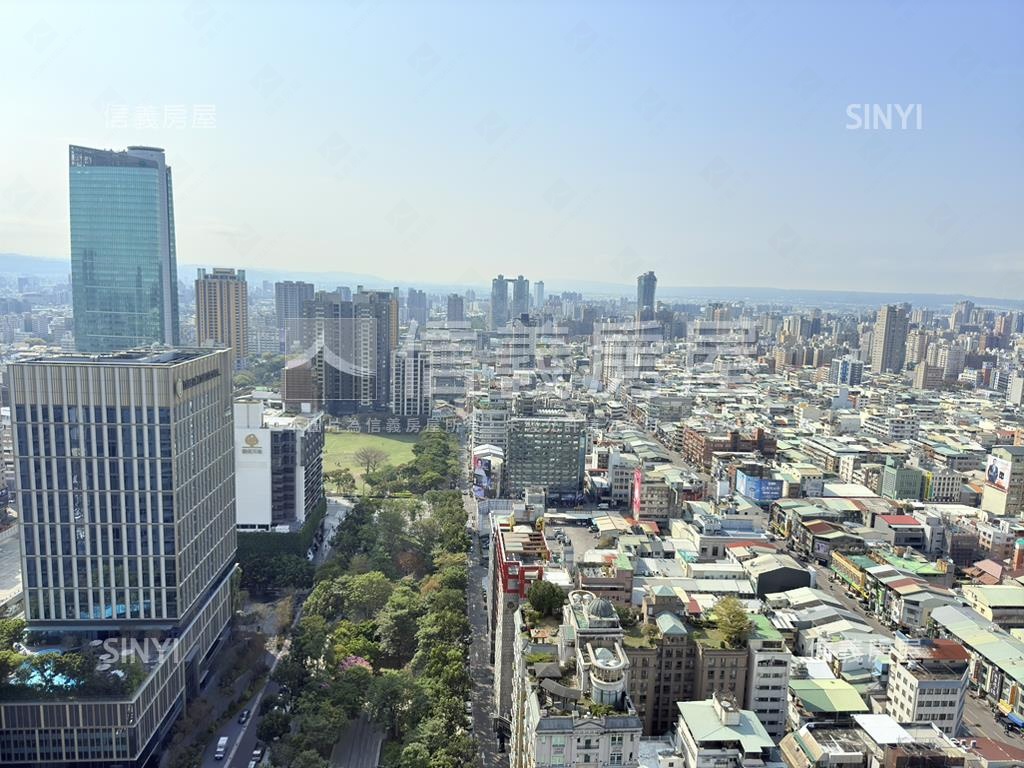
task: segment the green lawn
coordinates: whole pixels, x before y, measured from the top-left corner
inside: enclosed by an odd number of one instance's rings
[[[335,469],[350,468],[357,483],[361,482],[364,468],[358,465],[354,454],[362,448],[370,447],[382,450],[388,454],[387,464],[396,465],[406,463],[413,458],[412,448],[419,436],[415,434],[382,435],[351,432],[328,432],[325,436],[325,444],[323,458],[323,469],[325,473]]]

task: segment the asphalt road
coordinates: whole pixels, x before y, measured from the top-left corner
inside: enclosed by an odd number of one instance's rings
[[[260,703],[265,695],[271,695],[277,692],[277,683],[268,682],[253,698],[247,705],[253,714],[245,725],[238,723],[237,716],[219,730],[214,736],[204,752],[202,762],[203,768],[247,768],[257,743],[257,732],[261,718],[258,714]],[[228,736],[228,751],[225,759],[218,761],[214,758],[217,741],[222,736]],[[276,656],[271,663],[271,673],[276,666],[278,659]]]
[[[813,563],[808,563],[816,572],[817,587],[839,601],[845,608],[856,613],[863,618],[866,623],[880,633],[889,637],[894,635],[893,631],[880,622],[874,615],[866,612],[857,599],[848,597],[845,593],[846,589],[845,582],[838,578],[834,583],[830,581],[830,576],[834,573],[826,567]]]
[[[988,738],[1013,744],[1019,748],[1024,748],[1024,735],[1013,733],[1007,734],[994,713],[991,704],[983,699],[975,699],[969,695],[966,700],[961,730],[961,738]],[[890,637],[894,635],[893,631],[879,622],[874,615],[866,613],[857,600],[846,597],[844,584],[840,579],[833,583],[829,581],[830,569],[817,565],[812,565],[817,573],[818,587],[836,598],[847,608],[857,613],[871,626],[880,633]]]

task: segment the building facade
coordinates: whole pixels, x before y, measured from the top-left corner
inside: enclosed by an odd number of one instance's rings
[[[197,345],[202,346],[213,345],[230,348],[232,368],[236,368],[245,360],[249,353],[248,293],[244,270],[214,268],[210,273],[200,267],[195,284],[196,298],[196,323]]]
[[[85,649],[98,642],[159,643],[170,651],[155,657],[134,653],[127,660],[138,671],[137,686],[91,700],[74,695],[82,680],[69,681],[67,697],[0,703],[0,765],[141,765],[153,754],[187,700],[198,695],[199,682],[232,614],[230,581],[235,557],[235,500],[229,355],[226,350],[168,350],[155,352],[125,352],[102,356],[64,355],[26,360],[10,366],[19,503],[22,514],[22,562],[25,616],[29,630]],[[108,665],[96,667],[95,675],[119,674]]]
[[[174,345],[180,343],[176,256],[171,173],[162,149],[134,146],[120,152],[71,145],[69,149],[69,174],[72,290],[75,345],[79,352],[100,353],[160,343]]]
[[[970,654],[960,643],[950,640],[912,639],[898,632],[891,654],[887,692],[887,713],[900,723],[932,722],[944,733],[957,737],[962,722],[969,682]]]
[[[235,481],[237,504],[237,525],[239,530],[256,531],[269,531],[281,526],[293,528],[302,524],[325,499],[322,462],[324,440],[323,415],[317,412],[294,415],[264,408],[263,402],[244,399],[234,402]]]
[[[529,487],[535,486],[547,489],[549,495],[575,495],[582,490],[583,472],[587,441],[586,420],[577,416],[512,417],[509,421],[509,433],[506,457],[507,490],[514,497],[520,495]]]
[[[391,369],[392,379],[390,390],[391,401],[390,406],[391,412],[397,415],[409,416],[430,415],[431,407],[431,378],[429,360],[429,354],[424,350],[414,345],[408,345],[394,352]]]
[[[493,330],[502,327],[510,318],[508,280],[500,273],[492,282],[490,298],[490,319],[489,328]]]
[[[653,271],[649,271],[637,277],[637,312],[636,317],[638,321],[652,321],[655,319],[657,278]]]
[[[906,342],[909,325],[909,318],[905,308],[901,306],[887,305],[879,310],[872,335],[871,362],[873,371],[880,373],[899,373],[904,368],[906,349]]]
[[[305,304],[314,300],[315,289],[312,283],[288,280],[274,283],[275,299],[275,310],[277,327],[281,335],[281,349],[287,352],[291,347],[290,342],[298,342],[302,336],[301,327]]]

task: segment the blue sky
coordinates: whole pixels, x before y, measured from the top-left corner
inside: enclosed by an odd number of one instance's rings
[[[390,279],[477,283],[500,271],[563,284],[576,277],[626,283],[643,270],[656,269],[661,285],[736,285],[873,290],[955,291],[1009,297],[1024,295],[1021,188],[1024,166],[1023,3],[935,0],[652,2],[299,2],[199,3],[21,3],[0,9],[0,99],[0,251],[64,257],[68,250],[66,146],[163,145],[174,170],[179,259],[181,263],[371,273]],[[848,130],[848,104],[921,104],[922,130]]]

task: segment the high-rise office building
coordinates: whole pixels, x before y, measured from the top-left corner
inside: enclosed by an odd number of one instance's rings
[[[503,326],[510,319],[509,310],[508,280],[500,273],[492,282],[490,302],[490,327],[492,330]]]
[[[446,319],[451,322],[462,322],[465,318],[464,300],[461,295],[452,293],[447,298],[447,308]]]
[[[873,371],[881,373],[899,373],[904,368],[909,320],[908,314],[904,306],[886,305],[879,310],[872,334],[872,350],[871,363]]]
[[[545,286],[544,281],[537,281],[534,285],[533,305],[535,309],[540,310],[543,306],[545,302]]]
[[[49,647],[59,644],[82,657],[78,672],[44,695],[33,696],[31,678],[20,695],[0,703],[0,765],[40,765],[141,766],[156,755],[160,743],[187,702],[199,695],[199,683],[232,616],[231,583],[236,548],[231,375],[228,350],[127,351],[109,355],[61,355],[20,361],[9,366],[18,481],[25,616],[29,629]]]
[[[177,276],[171,173],[162,149],[136,146],[121,152],[69,146],[70,225],[73,311],[75,343],[78,351],[94,353],[120,350],[160,343],[171,345],[179,343]]]
[[[195,284],[196,296],[196,321],[197,345],[202,346],[212,345],[229,347],[232,355],[231,364],[233,369],[248,356],[248,294],[244,270],[214,268],[211,273],[200,267]]]
[[[428,300],[425,292],[411,287],[408,292],[406,302],[407,316],[407,320],[411,322],[414,321],[421,327],[426,325],[428,314]]]
[[[550,497],[575,498],[582,489],[586,444],[586,423],[580,416],[566,414],[537,417],[513,417],[509,423],[506,469],[508,477],[508,491],[512,497],[519,497],[529,487],[545,488]]]
[[[352,297],[356,322],[355,362],[358,370],[366,373],[357,378],[360,407],[375,410],[384,410],[389,407],[390,397],[392,353],[398,346],[398,301],[394,292],[361,290]]]
[[[832,384],[856,386],[862,384],[864,363],[851,355],[831,359],[828,381]]]
[[[512,301],[511,310],[511,319],[519,319],[524,315],[529,314],[529,304],[530,300],[529,281],[520,274],[513,283]]]
[[[277,321],[277,327],[281,332],[286,351],[290,346],[288,335],[299,336],[301,323],[296,322],[304,316],[304,305],[314,299],[314,284],[306,282],[289,280],[275,283],[275,306]]]
[[[637,319],[643,321],[654,320],[654,314],[656,305],[655,298],[657,279],[654,271],[649,271],[637,277]]]

